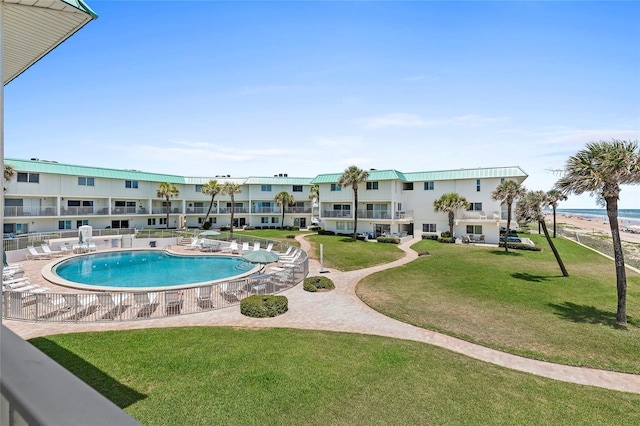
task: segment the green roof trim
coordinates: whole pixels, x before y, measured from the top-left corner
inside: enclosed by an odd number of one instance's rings
[[[149,173],[136,170],[124,170],[64,164],[52,161],[38,160],[25,160],[6,158],[4,164],[11,164],[18,172],[25,172],[44,173],[68,175],[127,180],[133,180],[157,182],[167,182],[177,184],[185,184],[185,178],[181,176],[163,174]]]
[[[91,16],[94,20],[98,18],[98,15],[93,11],[89,5],[82,0],[60,0],[86,13]]]
[[[287,177],[250,177],[246,179],[245,184],[260,184],[283,185],[311,185],[313,178]]]
[[[391,169],[387,170],[368,170],[369,176],[367,181],[373,181],[394,180],[407,181],[405,174],[396,170]],[[330,174],[323,174],[319,175],[311,181],[312,184],[331,183],[337,183],[342,175],[342,173],[332,173]]]
[[[488,168],[464,169],[437,171],[404,173],[408,181],[426,181],[449,180],[474,179],[512,177],[518,177],[525,178],[529,175],[518,166],[512,166],[508,167]]]

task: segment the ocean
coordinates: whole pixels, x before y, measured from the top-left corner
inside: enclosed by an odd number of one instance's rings
[[[606,209],[556,209],[556,213],[578,216],[593,218],[604,220],[607,216]],[[640,209],[618,209],[618,219],[624,223],[635,224],[640,224]]]

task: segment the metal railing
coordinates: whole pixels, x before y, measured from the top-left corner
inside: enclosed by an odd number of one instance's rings
[[[4,217],[13,217],[36,216],[57,216],[56,206],[34,207],[10,206],[4,206]]]
[[[587,246],[612,258],[614,257],[613,243],[610,235],[589,233],[585,232],[578,232],[574,229],[558,228],[558,234]],[[640,269],[640,255],[637,250],[632,250],[623,241],[623,252],[625,264]]]
[[[72,238],[77,240],[78,236],[78,230],[66,231],[62,231],[54,232],[43,232],[23,234],[16,235],[12,237],[3,239],[3,247],[4,251],[22,250],[30,246],[38,246],[42,244],[49,244],[50,240],[61,239],[70,239]],[[114,229],[93,229],[92,234],[94,238],[109,236],[115,236],[133,234],[137,231],[130,228]]]
[[[507,220],[507,214],[500,211],[465,211],[461,213],[458,213],[457,217],[460,219],[486,220],[490,221],[503,220]],[[513,214],[511,219],[515,221],[515,214]]]
[[[349,210],[323,210],[322,213],[322,217],[335,218],[353,218],[353,213]]]
[[[308,254],[298,248],[299,256],[292,265],[273,272],[256,274],[241,278],[234,278],[201,286],[186,287],[178,290],[127,292],[55,292],[34,293],[16,290],[2,292],[3,317],[7,319],[36,322],[84,323],[97,322],[132,321],[176,316],[220,309],[240,304],[241,299],[253,294],[276,294],[295,286],[309,274]],[[265,247],[270,241],[254,237],[232,234],[237,243],[260,241]],[[285,249],[286,245],[272,241],[275,250]],[[218,239],[225,241],[226,237]]]

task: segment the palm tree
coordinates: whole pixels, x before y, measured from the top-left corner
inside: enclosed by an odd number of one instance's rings
[[[523,223],[537,222],[542,228],[547,241],[550,246],[560,268],[564,277],[568,277],[569,275],[551,238],[546,227],[545,216],[542,209],[548,202],[546,194],[544,191],[529,191],[516,205],[516,212],[517,220]]]
[[[235,208],[235,194],[243,192],[242,191],[241,185],[236,183],[230,182],[225,182],[221,187],[220,193],[223,195],[229,195],[231,199],[231,209],[230,230],[230,234],[233,235],[233,228]]]
[[[626,274],[618,221],[618,200],[621,189],[619,185],[628,184],[640,184],[640,154],[637,141],[629,141],[614,140],[608,141],[589,142],[584,149],[568,159],[562,171],[563,175],[556,183],[554,188],[566,195],[573,194],[579,195],[585,192],[595,195],[599,205],[606,205],[607,214],[612,236],[615,262],[618,300],[616,322],[623,326],[627,324],[626,307]]]
[[[285,211],[287,206],[294,204],[295,201],[294,196],[285,191],[282,191],[275,196],[275,204],[282,206],[282,220],[281,225],[284,229],[284,225]]]
[[[496,188],[491,194],[492,199],[501,202],[501,204],[506,204],[507,208],[507,224],[505,234],[505,252],[508,252],[508,238],[510,231],[512,212],[512,203],[526,194],[526,189],[518,182],[511,180],[507,180],[497,186]]]
[[[451,237],[453,237],[454,218],[454,214],[457,210],[469,208],[469,204],[466,198],[456,193],[446,193],[434,201],[434,211],[439,212],[443,212],[448,214],[449,232]]]
[[[176,186],[177,185],[167,182],[160,183],[156,192],[158,198],[166,198],[166,229],[170,228],[169,227],[170,201],[170,197],[178,197],[179,191]]]
[[[17,172],[13,165],[5,164],[4,167],[4,180],[8,182],[10,181],[16,176]],[[5,187],[3,187],[4,191],[8,189]]]
[[[220,184],[215,180],[211,180],[202,186],[202,193],[211,196],[211,200],[209,208],[203,223],[203,226],[207,221],[211,212],[214,201],[216,195],[220,193],[222,188]]]
[[[553,213],[553,238],[556,238],[556,210],[558,203],[562,201],[567,201],[568,197],[557,189],[552,189],[547,192],[547,202],[548,206],[552,207]]]
[[[357,212],[358,202],[358,184],[363,182],[367,179],[369,175],[368,171],[360,169],[354,165],[347,167],[339,179],[338,183],[343,187],[351,186],[354,192],[354,207],[355,211],[354,218],[354,227],[352,239],[355,241],[357,238],[357,220],[358,216]]]
[[[312,202],[313,203],[315,199],[315,201],[318,205],[319,207],[319,201],[320,195],[319,184],[312,184],[309,191],[309,198]],[[313,205],[312,207],[312,214],[313,212]]]

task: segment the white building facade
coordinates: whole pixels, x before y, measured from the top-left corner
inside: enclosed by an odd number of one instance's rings
[[[506,207],[491,199],[491,192],[504,180],[524,181],[528,175],[517,166],[443,171],[403,173],[395,170],[370,170],[368,180],[359,185],[358,206],[354,205],[353,188],[342,188],[337,184],[342,173],[322,174],[314,178],[289,177],[285,174],[263,177],[233,178],[229,176],[188,177],[129,170],[100,168],[37,160],[5,159],[5,163],[15,168],[17,176],[5,183],[3,233],[7,236],[36,232],[75,230],[84,225],[91,225],[94,229],[117,228],[166,228],[169,211],[169,228],[201,227],[211,204],[211,197],[202,193],[202,187],[212,179],[221,184],[228,182],[239,184],[242,191],[234,195],[233,206],[230,195],[217,194],[209,218],[213,228],[230,225],[232,208],[234,212],[234,227],[278,228],[284,226],[311,227],[314,203],[321,222],[326,230],[347,234],[354,232],[354,215],[358,215],[358,233],[365,233],[373,237],[383,234],[416,235],[449,231],[448,215],[434,212],[433,202],[445,193],[453,192],[465,197],[470,204],[469,210],[456,212],[454,235],[484,235],[487,243],[498,243],[499,228],[506,226]],[[165,182],[175,184],[179,194],[168,201],[156,195],[159,184]],[[276,205],[275,196],[285,191],[294,197],[295,203],[289,206]],[[312,184],[319,186],[320,200],[310,200],[309,196]]]

